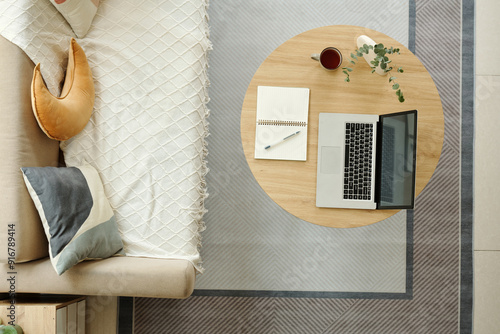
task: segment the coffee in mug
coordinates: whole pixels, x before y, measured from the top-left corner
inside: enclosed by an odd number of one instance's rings
[[[334,70],[341,66],[342,60],[342,54],[337,48],[333,47],[327,47],[319,54],[311,54],[311,58],[318,61],[322,67],[328,70]]]

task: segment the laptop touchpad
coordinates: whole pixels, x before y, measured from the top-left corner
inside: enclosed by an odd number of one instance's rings
[[[341,147],[327,146],[322,146],[321,149],[320,173],[327,174],[339,174],[341,165]]]

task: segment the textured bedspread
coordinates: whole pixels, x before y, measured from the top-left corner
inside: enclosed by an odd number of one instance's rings
[[[206,11],[207,0],[151,0],[145,1],[103,0],[100,5],[92,26],[85,39],[76,39],[85,51],[94,76],[96,100],[92,118],[84,130],[77,136],[61,144],[67,166],[91,163],[99,171],[106,193],[115,212],[127,255],[134,256],[187,259],[201,271],[201,263],[199,255],[200,233],[203,228],[204,200],[206,196],[204,179],[207,169],[205,164],[207,125],[207,54],[210,48]],[[58,95],[67,61],[69,39],[75,36],[70,27],[49,1],[2,0],[0,6],[0,33],[23,49],[35,63],[40,62],[43,76],[51,92]]]

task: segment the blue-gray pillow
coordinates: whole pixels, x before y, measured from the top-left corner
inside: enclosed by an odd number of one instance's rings
[[[59,276],[76,264],[87,259],[100,259],[109,257],[122,251],[123,245],[112,209],[104,193],[102,183],[96,170],[89,165],[78,167],[25,167],[21,168],[27,188],[38,211],[49,243],[49,253],[52,264]]]

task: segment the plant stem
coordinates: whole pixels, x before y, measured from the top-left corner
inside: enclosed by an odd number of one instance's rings
[[[374,60],[370,62],[373,74],[378,66],[386,73],[390,73],[394,67],[389,65],[392,61],[387,57],[387,54],[399,54],[399,49],[391,47],[390,49],[385,48],[383,44],[377,44],[374,46],[365,44],[361,47],[355,49],[354,53],[350,54],[351,58],[349,61],[352,65],[356,65],[356,61],[358,60],[358,57],[363,57],[365,53],[368,54],[370,50],[373,50],[376,56],[375,56]],[[399,102],[404,102],[405,100],[399,84],[395,82],[396,77],[390,76],[389,81],[392,85],[393,90],[395,90],[398,97]],[[345,82],[350,82],[350,77],[349,73],[354,70],[350,67],[343,67],[342,69],[344,74],[346,75]],[[403,73],[404,71],[402,67],[398,67],[397,70],[398,73]]]

